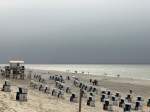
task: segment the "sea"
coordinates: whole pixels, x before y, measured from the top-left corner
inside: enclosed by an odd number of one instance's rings
[[[59,71],[75,73],[73,72],[77,71],[79,73],[84,72],[86,74],[99,75],[103,76],[106,75],[112,77],[117,77],[117,75],[120,75],[120,77],[127,78],[139,79],[150,80],[150,64],[44,64],[27,64],[25,65],[27,69],[31,69],[44,70],[54,70]]]

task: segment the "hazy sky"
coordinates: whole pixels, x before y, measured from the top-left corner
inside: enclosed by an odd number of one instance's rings
[[[24,59],[26,63],[45,63],[49,64],[54,63],[150,63],[150,0],[0,0],[0,63],[7,63],[10,58],[16,57],[20,57]]]

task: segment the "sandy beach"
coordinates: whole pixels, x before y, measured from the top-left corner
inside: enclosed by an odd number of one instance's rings
[[[78,103],[71,103],[69,100],[71,94],[64,94],[64,98],[58,98],[55,96],[50,95],[52,94],[46,94],[31,87],[30,86],[30,80],[18,80],[20,81],[14,80],[10,80],[12,86],[11,88],[12,92],[6,92],[0,91],[0,112],[78,112]],[[137,96],[141,96],[145,99],[144,104],[143,110],[137,112],[149,112],[146,106],[146,102],[149,97],[150,93],[150,88],[149,90],[150,82],[150,81],[146,80],[141,80],[124,78],[97,76],[90,75],[84,74],[75,74],[63,72],[55,71],[43,71],[38,74],[40,74],[44,77],[54,74],[60,74],[64,77],[68,76],[74,76],[78,77],[81,81],[87,82],[90,78],[98,80],[99,84],[97,87],[100,92],[101,88],[106,88],[114,92],[115,93],[116,91],[120,92],[122,96],[124,96],[129,93],[130,88],[131,89],[133,90],[133,94],[132,95],[134,100]],[[100,101],[100,94],[98,93],[95,97],[95,107],[90,107],[86,105],[87,98],[83,98],[82,105],[82,112],[104,112],[102,103]],[[28,100],[29,101],[25,102],[16,101],[15,96],[18,88],[17,87],[21,85],[23,85],[28,87]],[[79,89],[74,87],[71,84],[71,80],[70,82],[66,82],[71,85],[71,87],[72,91],[76,93],[78,96],[79,92]],[[48,86],[52,89],[55,85],[56,84],[52,81],[47,80],[48,82]],[[123,109],[118,107],[113,107],[114,112],[123,112]],[[1,79],[0,84],[1,88],[4,81],[5,79]]]
[[[0,82],[0,112],[150,112],[150,0],[0,0]]]

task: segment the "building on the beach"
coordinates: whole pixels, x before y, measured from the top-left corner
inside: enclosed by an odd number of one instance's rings
[[[25,77],[25,72],[24,61],[19,61],[21,60],[17,61],[19,60],[11,60],[10,62],[9,60],[9,65],[7,66],[5,66],[5,77],[10,78],[20,79],[24,79]]]

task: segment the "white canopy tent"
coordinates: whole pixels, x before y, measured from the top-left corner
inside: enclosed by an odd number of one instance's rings
[[[24,64],[24,61],[14,61],[12,60],[8,62],[11,64]]]

